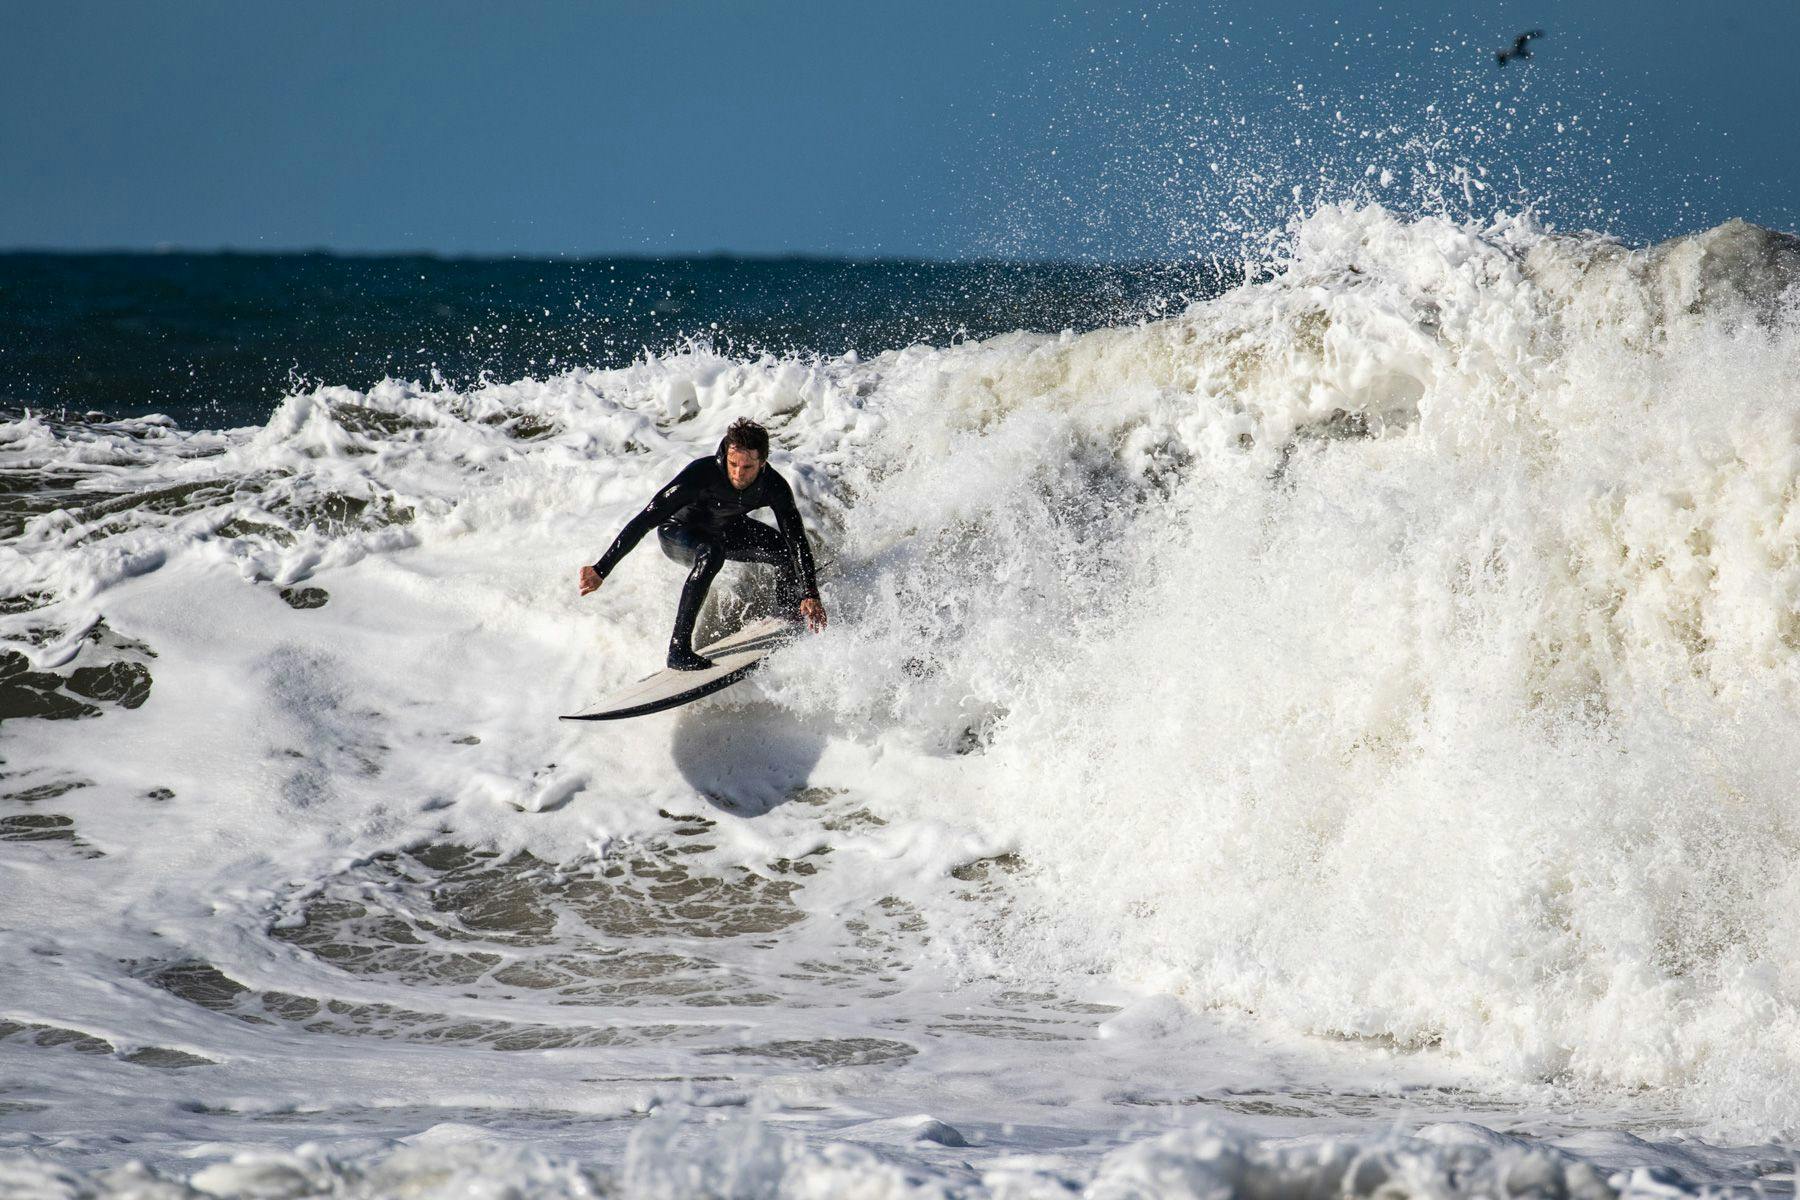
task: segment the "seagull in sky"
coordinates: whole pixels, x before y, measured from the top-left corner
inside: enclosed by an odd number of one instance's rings
[[[1531,53],[1527,43],[1531,40],[1545,36],[1542,29],[1533,29],[1518,35],[1510,48],[1504,48],[1496,52],[1497,63],[1503,67],[1511,58],[1530,59]]]

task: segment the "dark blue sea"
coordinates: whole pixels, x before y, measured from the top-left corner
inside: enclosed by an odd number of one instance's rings
[[[542,376],[575,367],[606,368],[703,340],[734,356],[870,354],[918,343],[942,344],[1017,330],[1082,330],[1155,316],[1220,290],[1222,270],[1197,264],[969,263],[735,258],[535,260],[224,253],[112,254],[14,253],[0,255],[0,405],[110,416],[168,415],[185,427],[231,427],[261,422],[285,394],[320,383],[366,388],[384,378],[438,380],[454,385]]]

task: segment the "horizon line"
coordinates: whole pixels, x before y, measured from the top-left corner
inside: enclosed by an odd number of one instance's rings
[[[0,258],[45,257],[94,258],[312,258],[353,260],[410,260],[452,263],[508,263],[572,264],[602,262],[662,263],[683,262],[804,263],[845,265],[996,266],[1054,266],[1088,268],[1146,267],[1210,267],[1229,260],[1216,254],[1181,257],[1088,257],[971,255],[958,256],[862,254],[815,251],[736,251],[724,249],[659,253],[633,251],[584,253],[490,252],[449,252],[438,250],[374,250],[321,247],[269,249],[226,246],[200,247],[161,245],[154,247],[54,247],[24,245],[0,247]]]

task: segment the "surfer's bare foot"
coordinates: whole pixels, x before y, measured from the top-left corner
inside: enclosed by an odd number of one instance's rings
[[[685,648],[671,648],[667,658],[667,665],[670,669],[686,671],[695,671],[708,669],[715,665],[713,661]]]

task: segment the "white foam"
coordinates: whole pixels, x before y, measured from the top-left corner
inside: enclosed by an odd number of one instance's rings
[[[938,1163],[899,1148],[847,1139],[810,1147],[757,1120],[658,1117],[644,1124],[615,1159],[583,1160],[514,1146],[453,1127],[439,1127],[397,1146],[311,1145],[280,1153],[244,1153],[193,1172],[157,1172],[135,1165],[96,1171],[48,1167],[26,1159],[0,1160],[0,1181],[30,1195],[178,1198],[208,1196],[227,1200],[306,1195],[507,1196],[541,1200],[616,1195],[655,1200],[705,1196],[858,1197],[1054,1197],[1077,1193],[1100,1200],[1151,1196],[1175,1200],[1246,1194],[1271,1197],[1395,1195],[1566,1197],[1588,1200],[1688,1195],[1694,1181],[1663,1168],[1603,1169],[1557,1149],[1466,1125],[1431,1125],[1412,1134],[1361,1141],[1324,1137],[1261,1139],[1204,1125],[1144,1140],[1106,1155],[1090,1168],[1068,1167],[1051,1156],[997,1156],[963,1148],[969,1162]]]
[[[852,548],[896,540],[856,629],[867,678],[891,679],[924,630],[936,675],[849,698],[862,715],[886,703],[906,729],[985,728],[992,749],[962,770],[942,809],[1008,832],[1041,872],[1045,918],[1074,963],[1095,963],[1312,1030],[1447,1046],[1505,1078],[1668,1090],[1739,1132],[1796,1128],[1800,999],[1795,760],[1783,734],[1800,715],[1800,547],[1793,508],[1800,454],[1800,345],[1792,318],[1793,243],[1736,225],[1641,254],[1510,224],[1484,231],[1364,209],[1324,210],[1298,229],[1285,273],[1151,327],[997,344],[935,356],[926,372],[898,357],[884,362],[885,434],[853,472]],[[820,689],[796,655],[790,703]],[[1044,925],[1030,924],[1017,956],[1043,954]]]

